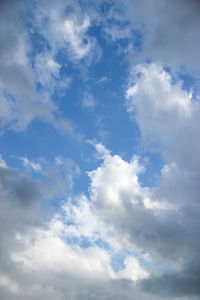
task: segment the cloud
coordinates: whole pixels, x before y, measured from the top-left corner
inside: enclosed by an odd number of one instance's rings
[[[134,113],[140,128],[142,135],[143,141],[149,141],[155,145],[162,154],[167,162],[175,162],[182,167],[192,170],[198,171],[199,166],[197,157],[200,149],[199,139],[198,138],[199,119],[200,107],[199,100],[194,98],[191,92],[182,91],[182,83],[179,82],[172,84],[172,79],[170,74],[163,70],[163,68],[159,65],[151,64],[149,65],[140,65],[135,68],[132,75],[133,75],[132,82],[127,92],[127,109],[130,113]],[[191,145],[194,145],[192,152],[191,150]]]
[[[195,174],[181,167],[177,167],[175,163],[163,166],[162,175],[158,183],[154,188],[142,187],[139,181],[139,174],[143,168],[138,162],[137,157],[128,163],[116,155],[113,156],[99,145],[97,145],[97,149],[102,153],[103,164],[95,170],[89,173],[91,181],[90,191],[94,211],[103,222],[113,228],[119,244],[124,246],[137,252],[142,261],[142,253],[149,256],[149,260],[145,261],[146,269],[149,274],[148,278],[138,283],[139,287],[155,297],[158,295],[169,297],[179,297],[188,296],[191,300],[190,295],[198,297],[199,293],[198,285],[199,281],[198,277],[199,263],[198,256],[199,250],[198,239],[199,217],[198,219],[199,209],[198,201],[199,189],[199,173]]]
[[[63,0],[59,0],[56,7],[54,1],[44,1],[42,5],[38,2],[35,9],[34,16],[34,22],[33,26],[36,27],[37,31],[43,36],[49,45],[54,54],[61,49],[68,55],[68,59],[73,62],[77,63],[81,60],[85,59],[86,62],[90,64],[91,60],[95,55],[96,59],[99,56],[100,52],[99,48],[95,40],[92,36],[88,34],[88,29],[90,28],[91,24],[90,16],[85,13],[81,8],[77,2],[72,1],[64,2]]]
[[[172,296],[199,295],[198,284],[198,278],[199,262],[198,257],[199,247],[197,243],[198,237],[199,219],[197,216],[199,212],[199,166],[198,162],[199,144],[199,100],[191,95],[193,94],[182,90],[182,82],[172,83],[171,75],[164,70],[160,65],[152,64],[136,66],[130,79],[130,83],[127,93],[127,109],[136,119],[139,125],[141,132],[143,141],[149,138],[149,146],[153,143],[160,152],[167,163],[163,168],[161,173],[162,175],[157,185],[151,192],[151,199],[165,200],[170,206],[163,213],[164,218],[157,217],[150,220],[149,228],[151,228],[149,237],[154,243],[153,248],[167,258],[178,261],[179,267],[176,271],[172,272],[169,271],[160,276],[156,276],[144,282],[144,287],[154,293],[168,294]],[[148,233],[145,238],[148,242]]]
[[[142,167],[138,165],[137,158],[133,159],[130,164],[122,160],[121,157],[116,155],[112,157],[109,152],[100,145],[95,146],[104,160],[104,164],[96,170],[89,172],[89,176],[91,179],[91,188],[90,186],[92,200],[100,207],[109,208],[115,209],[114,215],[118,212],[121,214],[123,210],[123,205],[122,200],[127,198],[130,203],[133,202],[138,201],[140,197],[140,189],[137,174],[142,171]]]
[[[199,16],[200,6],[199,1],[176,0],[174,1],[161,2],[157,0],[149,1],[133,1],[127,0],[124,2],[125,16],[131,23],[134,28],[142,33],[143,39],[143,47],[141,56],[145,58],[147,57],[163,64],[169,65],[175,68],[185,67],[186,71],[195,75],[199,76],[199,70],[197,62],[200,49],[199,35],[200,25]]]
[[[143,63],[147,58],[159,63],[170,66],[175,70],[192,74],[194,76],[199,77],[199,70],[197,62],[200,49],[199,35],[200,25],[199,16],[200,6],[199,1],[177,0],[173,1],[161,2],[157,0],[150,1],[146,0],[141,2],[137,0],[127,0],[123,1],[119,0],[114,2],[108,3],[111,5],[100,4],[100,7],[104,7],[104,13],[100,14],[97,19],[102,26],[104,36],[110,41],[114,42],[119,48],[119,53],[127,55],[129,60],[134,63]],[[126,46],[119,42],[127,42]]]
[[[199,137],[199,117],[200,111],[199,100],[190,93],[183,90],[181,82],[172,82],[172,77],[159,63],[137,65],[133,68],[126,94],[126,107],[129,114],[136,119],[140,129],[142,142],[147,149],[159,151],[165,163],[161,170],[161,175],[153,187],[143,186],[140,181],[141,174],[146,171],[139,156],[133,156],[130,161],[126,161],[119,155],[113,154],[100,143],[95,145],[97,157],[101,162],[95,169],[88,172],[89,180],[89,195],[73,195],[72,190],[74,177],[81,171],[72,161],[57,156],[54,165],[41,159],[40,163],[26,157],[20,158],[27,169],[23,172],[9,167],[0,155],[0,284],[2,300],[53,299],[63,300],[68,299],[80,300],[89,299],[165,299],[173,298],[190,300],[199,298],[199,231],[200,221],[199,192],[199,154],[200,150]],[[0,78],[1,128],[6,127],[17,130],[24,130],[34,118],[40,118],[54,125],[56,129],[65,130],[80,140],[69,120],[57,119],[58,108],[53,101],[53,95],[59,84],[62,67],[57,56],[60,50],[64,51],[68,60],[77,66],[89,66],[95,56],[99,58],[99,49],[96,41],[88,32],[97,15],[97,25],[101,18],[97,12],[84,13],[77,2],[52,1],[36,2],[32,12],[33,30],[37,30],[45,41],[45,48],[29,56],[29,44],[27,40],[27,32],[20,18],[21,2],[3,1],[1,5],[0,31],[1,35],[0,58],[1,65]],[[129,38],[132,32],[130,22],[137,22],[137,15],[144,20],[144,48],[140,58],[149,57],[178,67],[185,61],[185,65],[188,70],[199,73],[193,60],[197,58],[198,42],[194,50],[193,43],[197,39],[198,17],[198,4],[194,1],[177,1],[167,3],[125,1],[131,17],[123,35],[122,27],[115,24],[109,30],[105,28],[103,32],[115,42],[122,38]],[[83,101],[87,107],[94,107],[94,100],[90,93],[85,93]],[[60,207],[49,213],[48,200],[60,202]],[[61,89],[69,84],[71,79],[66,76],[60,85]],[[38,171],[36,181],[30,178],[31,169]],[[122,14],[111,11],[107,20],[114,14],[116,18],[122,18]],[[107,77],[101,77],[100,82],[106,81]],[[180,45],[175,41],[180,36]],[[101,24],[107,24],[104,18]],[[182,20],[187,20],[187,27]],[[182,49],[183,55],[178,55]]]
[[[199,296],[200,291],[199,286],[199,266],[196,266],[195,262],[194,261],[191,265],[187,266],[182,270],[178,272],[174,273],[167,273],[159,277],[154,277],[143,282],[143,288],[147,291],[152,294],[160,294],[161,297],[168,295],[171,297],[178,296],[183,298],[183,300],[186,295],[188,295],[188,299],[197,299]]]
[[[125,161],[118,155],[112,155],[102,144],[97,144],[96,148],[99,158],[103,160],[102,164],[94,170],[88,173],[91,181],[90,188],[90,200],[83,196],[64,201],[60,212],[47,222],[42,222],[33,207],[40,202],[41,185],[35,183],[17,171],[4,167],[1,171],[2,191],[2,200],[7,198],[6,205],[15,203],[14,210],[9,207],[1,209],[3,215],[7,220],[6,227],[12,234],[7,235],[8,230],[3,233],[2,240],[6,250],[2,252],[2,262],[1,286],[4,294],[3,299],[29,299],[41,298],[48,294],[63,299],[72,295],[76,299],[82,298],[89,299],[95,294],[97,299],[110,299],[117,289],[119,298],[132,299],[133,295],[142,299],[159,299],[161,294],[164,300],[174,296],[181,297],[187,295],[198,295],[198,259],[199,247],[198,243],[199,213],[198,204],[199,186],[198,173],[192,173],[175,162],[166,164],[162,170],[162,175],[156,187],[152,188],[141,186],[139,176],[145,170],[136,156],[129,162]],[[48,170],[48,177],[53,179],[55,188],[60,191],[63,184],[58,170],[54,171]],[[124,251],[121,255],[123,262],[119,270],[114,270],[112,264],[112,258]],[[54,191],[50,190],[45,196],[56,195]],[[12,264],[12,276],[9,271],[7,264]],[[22,211],[22,207],[24,213],[17,222],[18,216]],[[103,288],[103,295],[97,292]],[[48,181],[48,189],[52,184]],[[184,284],[184,293],[181,288]],[[142,80],[142,76],[136,80]],[[116,290],[115,281],[118,286]],[[43,286],[47,287],[45,292]]]
[[[83,95],[83,99],[82,103],[83,107],[88,108],[92,108],[90,109],[94,108],[95,104],[95,101],[93,95],[89,92],[84,92]]]
[[[60,65],[55,59],[56,51],[60,49],[61,45],[54,51],[54,49],[48,50],[46,48],[39,53],[36,51],[37,46],[31,44],[31,27],[25,26],[26,19],[23,23],[21,16],[28,8],[28,4],[24,5],[24,1],[3,1],[1,4],[1,21],[0,37],[1,41],[0,54],[0,62],[1,66],[0,77],[0,101],[1,107],[0,118],[1,116],[0,126],[2,133],[6,128],[9,129],[19,131],[25,130],[30,123],[35,119],[39,119],[45,122],[50,122],[55,128],[66,131],[77,139],[78,134],[75,131],[70,121],[66,119],[61,119],[57,117],[59,110],[52,97],[56,89],[59,89],[60,93],[69,86],[71,79],[63,76],[60,79]],[[53,40],[53,43],[57,43],[57,40]],[[40,90],[37,89],[40,85]],[[35,50],[36,54],[33,54]]]
[[[9,1],[1,3],[1,30],[0,35],[1,39],[0,58],[1,67],[0,78],[0,87],[1,91],[0,95],[1,107],[1,128],[7,127],[16,130],[23,130],[35,117],[41,117],[45,119],[49,119],[56,107],[51,102],[47,103],[44,103],[36,91],[34,81],[34,74],[31,68],[27,57],[27,53],[29,50],[25,28],[19,16],[21,5],[20,1],[11,2]]]
[[[1,245],[0,250],[0,284],[1,290],[8,289],[14,296],[18,289],[17,279],[12,279],[12,275],[10,272],[10,267],[14,273],[17,267],[10,259],[11,252],[20,248],[20,244],[16,237],[18,233],[25,234],[36,228],[43,226],[43,222],[41,220],[41,213],[40,209],[41,201],[41,193],[40,188],[37,183],[32,181],[27,174],[20,174],[18,170],[7,167],[5,165],[0,167],[0,227],[1,225],[0,242]]]
[[[31,167],[34,171],[39,172],[37,171],[41,171],[41,166],[40,164],[33,161],[31,161],[27,158],[26,157],[22,157],[21,160],[22,160],[25,167]]]
[[[39,53],[35,56],[34,63],[34,68],[33,68],[35,76],[35,79],[40,86],[40,93],[45,100],[47,101],[52,98],[52,96],[55,90],[59,90],[61,93],[69,87],[71,81],[70,77],[64,76],[63,75],[61,79],[60,73],[61,69],[61,65],[55,60],[54,55],[51,51],[44,51],[40,53]]]
[[[49,190],[49,194],[44,192],[44,182],[31,180],[26,172],[21,174],[18,170],[7,167],[3,165],[0,170],[1,188],[0,192],[1,224],[2,231],[0,237],[1,241],[0,264],[0,286],[2,299],[41,299],[48,296],[62,300],[73,295],[74,299],[84,298],[88,299],[95,293],[100,300],[102,296],[108,300],[113,293],[112,288],[116,281],[121,286],[124,280],[130,282],[129,292],[131,296],[133,283],[148,277],[148,273],[141,265],[138,259],[131,253],[123,255],[125,259],[124,263],[119,270],[114,271],[112,265],[112,256],[125,247],[119,243],[117,248],[117,235],[112,236],[115,231],[95,214],[91,201],[82,195],[63,201],[61,209],[46,221],[42,218],[41,209],[45,198],[55,195],[54,191]],[[58,166],[55,166],[56,172],[51,172],[50,168],[45,168],[43,163],[43,173],[45,169],[48,183],[47,188],[51,186],[50,177],[54,177],[54,185],[61,193],[60,180],[58,176]],[[59,166],[61,174],[67,168],[63,159],[63,164]],[[103,292],[97,293],[101,287]],[[110,246],[103,246],[106,242]],[[123,293],[119,289],[119,294]],[[12,266],[12,272],[9,271]]]

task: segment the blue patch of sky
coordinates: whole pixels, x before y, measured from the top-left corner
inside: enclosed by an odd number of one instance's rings
[[[93,238],[92,239],[83,235],[82,235],[78,237],[77,236],[73,236],[69,237],[69,236],[65,238],[67,242],[68,243],[72,245],[78,245],[82,248],[87,248],[96,246],[100,248],[105,249],[107,251],[111,251],[111,248],[108,243],[103,240],[100,238],[97,239]],[[65,223],[69,226],[70,224],[67,223]],[[71,225],[75,225],[73,224],[71,224]],[[96,233],[97,235],[99,234],[97,233]]]
[[[84,236],[76,237],[72,236],[74,237],[66,237],[67,244],[68,242],[71,245],[78,245],[82,248],[88,248],[92,246],[93,246],[93,245],[92,241],[88,239],[88,238]]]
[[[121,255],[118,253],[111,256],[111,265],[114,271],[117,272],[125,268],[124,259],[124,255]]]

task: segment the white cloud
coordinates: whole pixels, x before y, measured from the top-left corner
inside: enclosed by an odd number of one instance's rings
[[[61,65],[56,62],[56,61],[51,58],[49,58],[47,62],[48,69],[55,75],[57,75],[59,73]]]
[[[127,108],[128,112],[133,113],[139,125],[142,135],[143,141],[146,142],[148,141],[152,144],[157,145],[167,162],[171,163],[175,162],[180,166],[188,168],[193,170],[200,167],[199,166],[197,158],[200,150],[200,144],[198,141],[198,129],[200,125],[199,119],[200,109],[200,104],[198,99],[193,99],[191,93],[182,90],[180,82],[173,84],[170,74],[163,70],[160,65],[152,64],[148,65],[140,65],[134,68],[133,75],[130,80],[130,86],[127,91]],[[193,145],[193,148],[191,152],[191,145]]]
[[[170,75],[159,65],[149,64],[135,66],[127,93],[127,110],[137,119],[144,143],[148,135],[149,144],[153,144],[161,153],[166,163],[162,169],[160,177],[153,188],[140,186],[140,173],[145,171],[137,155],[127,162],[118,155],[113,155],[101,144],[94,145],[102,162],[95,170],[88,172],[90,180],[89,198],[83,195],[67,198],[67,191],[73,184],[73,175],[79,173],[79,168],[59,156],[55,160],[57,165],[52,167],[47,162],[44,170],[45,178],[37,181],[30,180],[26,172],[22,174],[17,170],[9,168],[0,156],[0,224],[2,229],[0,233],[0,287],[3,300],[46,299],[70,300],[99,299],[168,299],[173,297],[190,300],[199,294],[199,216],[200,212],[199,203],[200,188],[199,183],[199,155],[200,149],[199,136],[200,108],[198,99],[193,99],[192,94],[182,90],[181,83],[172,84]],[[96,42],[86,34],[94,20],[88,16],[79,14],[80,7],[72,5],[76,12],[67,17],[64,12],[64,1],[44,1],[36,10],[37,27],[51,49],[36,55],[34,69],[30,66],[27,55],[27,41],[23,26],[15,10],[18,6],[14,4],[10,12],[5,0],[3,6],[0,30],[8,46],[6,52],[3,44],[0,48],[1,66],[0,78],[1,82],[1,125],[13,128],[24,129],[36,116],[46,120],[59,129],[66,129],[75,136],[73,126],[66,120],[58,120],[53,116],[57,109],[51,99],[62,66],[55,60],[58,49],[65,50],[73,62],[89,58],[96,46]],[[42,220],[41,211],[41,199],[65,198],[58,213],[46,221]],[[23,156],[24,165],[36,171],[44,171],[40,164]],[[120,256],[120,270],[114,271],[111,259],[116,255]],[[35,80],[42,85],[44,98],[39,98],[35,86]],[[119,37],[115,27],[110,34],[115,41]],[[93,103],[91,99],[86,99],[86,105],[92,107]],[[165,7],[173,4],[159,4],[158,11]],[[188,7],[183,0],[185,13]],[[129,36],[129,29],[123,35]],[[191,67],[190,62],[186,61],[187,66]],[[148,287],[145,295],[145,283]],[[179,21],[183,20],[178,13]],[[151,12],[150,19],[155,15]],[[20,38],[16,33],[18,29]],[[9,23],[9,27],[4,26]]]
[[[119,240],[115,230],[112,225],[107,224],[97,215],[93,203],[82,194],[70,200],[64,201],[59,213],[56,214],[47,222],[42,221],[37,208],[41,203],[41,196],[46,197],[50,197],[43,192],[44,185],[40,185],[39,181],[35,182],[28,179],[26,174],[21,174],[16,170],[2,167],[0,171],[0,193],[5,196],[0,200],[1,210],[1,222],[7,221],[6,231],[0,235],[0,240],[4,245],[5,251],[1,252],[0,262],[1,267],[0,282],[0,287],[5,295],[3,299],[15,295],[16,299],[26,299],[32,297],[42,297],[43,291],[43,285],[47,285],[49,290],[56,288],[58,299],[64,299],[59,295],[63,293],[63,297],[73,294],[75,299],[79,299],[79,295],[83,289],[86,289],[86,297],[90,297],[93,287],[104,285],[108,285],[108,290],[114,281],[121,283],[121,280],[128,280],[133,283],[145,278],[148,274],[133,253],[125,254],[121,258],[126,260],[118,271],[114,271],[112,265],[112,256],[123,251],[125,244]],[[48,173],[47,177],[53,177],[54,188],[61,190],[58,175],[55,171],[46,167],[42,169]],[[111,157],[108,151],[100,144],[96,147]],[[66,170],[66,162],[62,159],[62,165],[59,165],[60,171]],[[46,179],[51,197],[55,193],[50,189],[51,183],[48,178]],[[6,267],[7,263],[12,264],[12,276],[10,277],[9,268]],[[31,163],[28,159],[23,158],[24,163],[29,167]],[[88,240],[89,244],[84,247],[84,240]],[[106,291],[105,295],[110,292]],[[13,209],[9,208],[13,205]],[[3,263],[1,260],[3,255]]]
[[[24,243],[25,247],[22,251],[15,251],[11,254],[13,262],[22,264],[23,268],[26,272],[36,272],[39,274],[43,272],[56,272],[56,274],[63,274],[67,278],[72,278],[77,281],[82,280],[84,277],[86,281],[93,282],[126,279],[134,282],[148,277],[148,273],[141,267],[136,257],[127,256],[124,261],[125,266],[122,270],[114,272],[111,265],[111,261],[112,251],[102,247],[94,243],[94,234],[98,235],[97,239],[104,238],[101,235],[104,230],[106,234],[106,226],[98,221],[89,206],[88,200],[82,198],[81,203],[81,207],[72,206],[69,212],[70,206],[66,203],[64,207],[63,207],[66,214],[64,220],[61,215],[57,215],[50,222],[47,230],[36,230],[33,236],[20,236],[20,240]],[[77,242],[67,242],[70,237],[76,237],[80,238],[85,237],[89,237],[92,244],[88,247],[83,247],[78,245]],[[66,221],[75,221],[74,228],[76,228],[76,232],[70,229],[71,225],[67,225]],[[72,214],[71,219],[68,219],[71,213]],[[104,225],[103,229],[98,225]],[[83,205],[88,205],[84,209]]]
[[[87,32],[91,24],[90,17],[86,14],[81,11],[80,7],[77,2],[71,1],[66,2],[59,0],[56,5],[53,1],[46,1],[36,7],[35,14],[35,24],[38,30],[48,42],[54,54],[60,49],[64,50],[68,56],[69,60],[76,62],[85,58],[89,62],[95,53],[99,56],[99,49],[96,43],[95,39],[88,35]],[[65,9],[71,7],[72,13],[68,14],[69,15],[65,14]],[[45,25],[43,24],[45,19]]]
[[[0,167],[6,168],[7,167],[6,162],[2,159],[2,155],[0,153]]]
[[[190,201],[192,193],[198,193],[199,187],[188,181],[184,174],[177,167],[175,163],[164,166],[161,180],[156,188],[141,188],[138,177],[143,168],[139,163],[137,156],[129,162],[124,161],[120,156],[111,154],[103,145],[97,143],[96,148],[99,153],[99,158],[103,160],[102,164],[95,170],[89,173],[91,181],[91,201],[83,195],[63,202],[61,213],[57,214],[48,222],[42,224],[39,229],[32,227],[30,232],[27,226],[25,231],[20,229],[16,222],[10,224],[15,224],[11,231],[16,238],[12,240],[12,246],[9,251],[11,257],[8,261],[13,265],[14,274],[11,280],[19,287],[16,295],[20,297],[30,297],[34,295],[42,295],[43,291],[42,285],[56,288],[57,292],[63,291],[63,297],[72,293],[75,299],[79,299],[80,291],[87,288],[86,298],[91,296],[91,289],[95,286],[107,285],[111,288],[115,282],[121,286],[122,282],[134,283],[135,290],[134,294],[130,284],[127,291],[133,296],[136,291],[146,299],[139,287],[141,280],[152,280],[152,263],[154,274],[160,274],[161,265],[164,271],[170,269],[172,264],[175,273],[183,266],[183,262],[188,259],[191,255],[196,256],[196,244],[191,245],[193,238],[193,226],[191,222],[191,216],[185,213],[185,207]],[[114,271],[112,267],[112,256],[123,252],[124,266],[121,266],[120,270]],[[16,188],[9,187],[4,178],[7,174],[2,173],[3,192],[10,201]],[[7,211],[6,215],[11,220],[19,214],[18,210]],[[20,191],[21,184],[18,184],[19,195],[32,195],[33,191],[27,193]],[[22,181],[23,188],[27,187],[20,178],[14,181],[8,178],[9,182],[16,185],[16,181]],[[149,198],[152,202],[150,207],[145,207],[144,201]],[[2,235],[5,244],[9,246],[6,235]],[[67,290],[63,289],[62,277],[67,285]],[[170,207],[163,208],[162,203],[169,203]],[[151,254],[151,259],[145,259],[149,250]],[[55,172],[50,172],[55,184]],[[124,294],[126,289],[120,287],[120,293]],[[104,295],[109,298],[109,287]],[[29,288],[21,289],[24,284],[23,280]],[[4,288],[8,293],[9,289],[4,283]],[[84,247],[84,241],[89,241],[88,245]],[[3,276],[10,276],[5,271]],[[22,275],[26,273],[26,281]],[[194,224],[199,225],[197,219]],[[178,209],[173,209],[174,204]],[[184,186],[186,190],[180,190]],[[72,283],[76,283],[76,289]],[[64,299],[60,295],[58,299]],[[42,282],[40,286],[38,279]]]
[[[156,213],[161,213],[163,209],[164,210],[168,210],[171,209],[169,208],[174,209],[173,206],[172,206],[168,203],[163,203],[165,202],[160,203],[159,201],[153,201],[149,198],[144,198],[143,203],[144,203],[144,207],[147,209],[151,209],[152,210]]]
[[[83,24],[78,24],[76,19],[66,20],[64,22],[62,31],[63,33],[64,39],[68,42],[71,47],[72,50],[77,57],[79,59],[80,59],[87,55],[90,49],[90,41],[86,40],[86,43],[83,43],[83,37],[88,29],[90,25],[90,22],[88,18],[85,18],[82,23]]]
[[[92,201],[96,202],[96,205],[110,208],[114,209],[113,212],[114,213],[118,212],[122,214],[123,208],[122,198],[130,203],[134,203],[140,201],[141,188],[138,182],[138,175],[143,169],[138,163],[137,157],[134,157],[132,161],[128,163],[121,159],[119,155],[111,156],[108,150],[104,149],[102,145],[98,144],[97,143],[96,147],[99,153],[104,159],[103,165],[95,170],[88,173],[91,180],[91,184],[90,188]]]
[[[14,253],[12,257],[14,261],[23,263],[24,267],[30,270],[34,270],[40,273],[42,270],[61,273],[64,272],[70,276],[77,278],[84,276],[102,279],[108,278],[112,270],[110,266],[110,259],[108,253],[104,250],[97,247],[91,247],[84,249],[78,246],[71,247],[60,235],[60,231],[56,225],[56,228],[53,220],[49,230],[36,232],[37,237],[34,243],[25,239],[24,241],[27,245],[24,252]]]
[[[91,108],[94,108],[95,104],[95,102],[94,98],[92,94],[88,92],[84,92],[83,95],[83,99],[82,103],[83,107],[89,108],[93,109]]]
[[[135,282],[142,279],[147,278],[148,278],[149,274],[143,269],[141,267],[139,264],[137,259],[133,257],[127,257],[125,260],[125,268],[122,270],[118,272],[118,277],[124,279],[130,279],[134,282]]]
[[[26,157],[22,157],[21,160],[22,160],[25,167],[31,167],[33,170],[38,172],[42,170],[40,169],[42,169],[40,164],[33,161],[31,161],[27,158]]]
[[[14,130],[25,130],[28,125],[35,119],[39,119],[45,122],[49,122],[57,129],[66,131],[73,136],[77,137],[73,127],[69,120],[59,119],[55,116],[58,112],[58,107],[53,101],[52,96],[55,89],[66,90],[71,82],[71,78],[67,77],[62,77],[62,79],[58,80],[61,67],[54,57],[62,46],[57,44],[57,39],[53,40],[53,36],[46,34],[51,39],[52,37],[52,49],[43,51],[35,56],[30,55],[31,50],[30,35],[21,18],[21,11],[27,9],[26,5],[22,7],[22,1],[3,1],[1,4],[1,16],[0,37],[1,41],[0,54],[0,62],[1,66],[0,75],[0,100],[1,110],[0,114],[1,120],[0,125],[2,133],[6,128]],[[41,90],[39,94],[37,84],[41,84]],[[35,29],[34,15],[32,19]],[[56,52],[53,46],[55,42]],[[52,26],[56,25],[53,22]],[[58,22],[60,22],[58,17]]]

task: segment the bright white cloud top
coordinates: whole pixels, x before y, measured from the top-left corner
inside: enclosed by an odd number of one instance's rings
[[[0,2],[0,153],[0,299],[5,300],[78,300],[125,299],[158,300],[162,299],[195,300],[200,298],[200,262],[199,257],[200,217],[200,165],[199,161],[200,145],[200,125],[199,52],[200,6],[198,1],[140,1],[133,0],[101,1],[79,0],[40,1],[6,0]]]

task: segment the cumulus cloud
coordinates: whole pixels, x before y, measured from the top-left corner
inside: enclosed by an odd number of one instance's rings
[[[98,168],[88,173],[91,181],[90,186],[90,199],[83,195],[63,202],[62,211],[58,213],[48,222],[39,222],[33,210],[33,205],[37,204],[40,197],[38,186],[24,175],[20,175],[17,171],[10,170],[2,160],[2,199],[8,199],[6,203],[13,200],[17,208],[10,212],[9,208],[2,210],[9,220],[6,227],[11,228],[12,238],[8,242],[7,234],[3,234],[2,240],[6,248],[6,262],[12,265],[13,270],[12,277],[4,261],[0,283],[3,293],[3,299],[32,299],[50,296],[60,299],[67,297],[90,299],[95,294],[97,299],[109,299],[115,295],[115,283],[118,285],[116,299],[138,297],[142,299],[158,299],[161,295],[165,300],[169,297],[198,297],[198,277],[199,271],[198,259],[199,247],[198,243],[199,213],[198,199],[199,191],[199,177],[197,167],[191,164],[187,166],[172,153],[174,159],[172,163],[166,155],[167,164],[163,167],[158,184],[154,188],[140,186],[140,174],[145,171],[138,156],[134,156],[130,162],[124,160],[118,155],[113,155],[102,144],[96,144],[97,155],[103,162]],[[129,99],[127,103],[130,113],[135,107],[137,119],[142,131],[149,117],[149,113],[143,113],[147,105],[142,104],[142,100],[152,102],[153,111],[162,117],[165,110],[168,122],[175,115],[176,122],[182,122],[188,118],[188,108],[192,119],[194,111],[188,107],[197,104],[187,97],[187,93],[181,91],[180,86],[171,84],[169,75],[158,66],[154,65],[140,67],[140,76],[136,76],[134,88],[130,86],[127,93]],[[159,138],[157,142],[161,144],[160,151],[165,153],[162,147],[161,133],[157,131],[157,127],[152,125],[150,120],[149,127],[154,139]],[[20,220],[20,224],[15,220],[23,207],[31,208],[33,219],[26,212]],[[123,259],[123,263],[118,270],[114,270],[112,260],[117,255]],[[157,93],[164,88],[165,97],[163,107],[157,104]],[[54,172],[48,172],[56,184],[57,189],[61,190],[59,175]],[[177,139],[182,137],[177,130]],[[149,89],[145,82],[150,82]],[[143,118],[140,124],[140,114]],[[175,124],[175,129],[181,127]],[[165,125],[159,130],[165,130]],[[97,292],[103,288],[103,293]],[[158,89],[154,88],[154,81]],[[24,224],[28,216],[28,223]],[[5,256],[1,256],[5,262]]]
[[[193,230],[199,226],[197,215],[197,206],[194,211],[191,206],[190,198],[193,187],[193,182],[186,189],[188,194],[181,191],[181,187],[188,183],[188,179],[178,170],[175,164],[163,166],[161,183],[155,188],[140,187],[139,175],[144,169],[135,156],[129,163],[117,155],[112,156],[110,152],[100,144],[96,144],[96,148],[103,162],[99,167],[89,173],[91,181],[90,190],[92,200],[88,199],[83,195],[63,202],[61,211],[57,213],[47,222],[42,222],[36,208],[41,202],[41,187],[16,170],[3,166],[1,172],[1,219],[7,230],[2,231],[1,238],[3,247],[1,251],[1,270],[0,283],[3,299],[38,299],[46,297],[56,297],[61,300],[67,297],[91,299],[95,293],[97,299],[109,299],[115,295],[116,299],[138,297],[142,299],[159,299],[160,295],[165,299],[175,296],[183,296],[182,284],[184,284],[184,295],[198,295],[198,264],[193,261],[198,257],[199,249],[197,236],[199,231]],[[124,263],[118,270],[113,270],[112,259],[122,252]],[[169,203],[172,205],[163,209],[162,203]],[[8,265],[12,265],[12,276],[9,270]],[[144,203],[148,197],[148,206]],[[12,205],[12,210],[7,206]]]
[[[174,272],[168,272],[160,277],[153,278],[144,283],[144,286],[155,293],[160,292],[164,294],[168,293],[171,295],[191,295],[199,294],[198,287],[198,278],[199,262],[198,257],[199,247],[197,243],[198,238],[199,218],[197,217],[199,210],[199,202],[198,198],[199,192],[199,166],[198,162],[199,144],[199,100],[194,98],[191,93],[182,90],[182,82],[172,83],[171,75],[164,70],[161,66],[154,64],[138,65],[134,70],[130,80],[130,85],[127,91],[127,110],[135,116],[140,127],[142,139],[146,140],[148,138],[150,146],[154,142],[157,151],[160,151],[167,164],[163,167],[158,184],[151,192],[151,199],[165,200],[170,205],[167,210],[163,211],[161,219],[157,217],[151,220],[147,228],[151,228],[149,237],[154,243],[153,249],[159,252],[166,257],[180,263],[181,269]],[[153,222],[156,221],[157,224],[154,229]],[[148,241],[148,230],[145,240]]]
[[[199,209],[198,199],[199,191],[199,185],[197,185],[199,175],[189,172],[173,163],[164,166],[162,170],[162,175],[157,186],[153,188],[141,187],[139,180],[139,175],[142,169],[136,158],[133,161],[127,162],[117,155],[112,156],[107,150],[100,145],[96,145],[103,159],[102,165],[95,170],[89,173],[91,181],[91,185],[90,189],[93,209],[100,219],[113,228],[119,243],[140,254],[140,260],[143,253],[146,258],[145,262],[147,269],[150,273],[149,277],[137,285],[155,297],[160,294],[163,297],[180,297],[187,296],[189,300],[191,296],[198,297],[198,277],[199,271],[198,256],[199,250],[198,239],[199,217],[198,219]],[[131,267],[119,272],[119,274],[124,274],[128,271],[131,277],[131,271],[138,268],[133,264]]]
[[[42,221],[41,210],[42,199],[50,196],[43,191],[44,186],[38,181],[31,180],[26,173],[22,174],[17,170],[6,167],[5,162],[0,170],[1,184],[1,203],[1,228],[5,228],[1,231],[0,280],[0,286],[2,299],[40,299],[50,297],[56,297],[61,300],[70,297],[77,299],[83,297],[88,298],[97,293],[97,299],[103,297],[108,300],[112,292],[112,286],[116,281],[121,286],[126,279],[131,282],[128,294],[133,288],[133,283],[148,277],[148,273],[140,264],[136,256],[129,254],[125,256],[124,266],[114,272],[112,265],[112,256],[124,247],[121,243],[115,250],[117,236],[112,236],[115,230],[105,223],[95,214],[91,201],[84,196],[79,196],[75,199],[63,202],[62,209],[47,221]],[[106,286],[106,290],[98,294],[98,289]],[[60,191],[60,185],[58,188],[54,172],[54,183]],[[85,243],[88,238],[89,244]],[[9,271],[12,266],[12,273]],[[108,242],[108,246],[103,245]]]
[[[173,84],[172,81],[171,75],[164,70],[160,65],[151,64],[149,65],[140,65],[135,67],[134,69],[130,83],[130,87],[127,91],[127,110],[131,113],[135,113],[136,118],[138,123],[144,140],[152,142],[159,147],[157,148],[162,154],[167,162],[175,162],[181,166],[192,170],[196,169],[199,170],[198,158],[197,160],[200,147],[198,136],[200,106],[198,98],[194,98],[191,92],[182,91],[182,83],[178,82]],[[191,145],[194,145],[192,151],[191,150]]]

